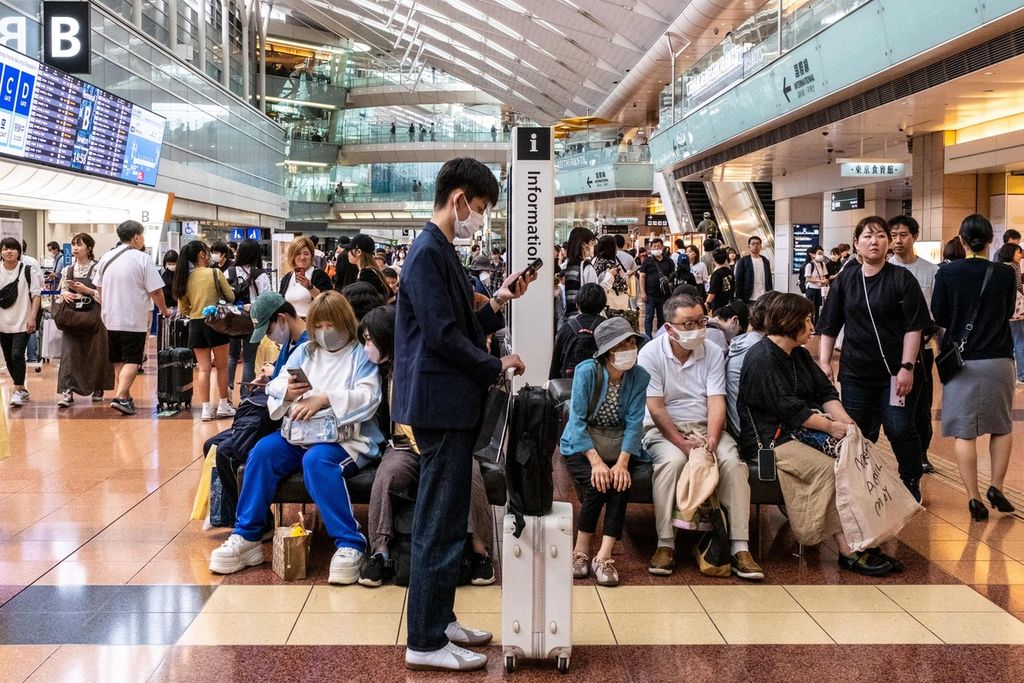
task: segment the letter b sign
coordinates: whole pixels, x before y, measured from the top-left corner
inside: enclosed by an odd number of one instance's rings
[[[86,1],[47,0],[43,5],[44,63],[70,73],[90,73],[91,58],[90,39],[90,3]]]

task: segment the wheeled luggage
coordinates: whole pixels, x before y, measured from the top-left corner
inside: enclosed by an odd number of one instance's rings
[[[534,659],[554,658],[560,673],[568,672],[572,650],[572,555],[573,511],[570,502],[554,502],[550,513],[543,516],[526,516],[523,532],[516,538],[516,519],[512,514],[505,515],[502,560],[502,638],[505,670],[514,672],[519,656]]]
[[[160,318],[159,328],[157,362],[157,387],[158,411],[170,409],[184,410],[191,407],[193,392],[193,373],[196,362],[194,352],[182,344],[182,337],[187,345],[187,324],[181,317]]]

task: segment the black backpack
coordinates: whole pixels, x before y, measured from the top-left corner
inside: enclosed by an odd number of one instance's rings
[[[525,525],[524,516],[542,516],[550,513],[553,502],[553,469],[552,460],[558,435],[559,415],[557,404],[547,389],[526,385],[517,393],[513,404],[505,471],[508,490],[508,512],[515,516],[515,537],[519,537]]]
[[[251,304],[251,287],[257,278],[262,274],[263,270],[250,267],[250,271],[249,275],[245,280],[239,281],[236,266],[232,265],[227,269],[227,278],[235,298],[234,303]]]
[[[8,309],[16,302],[18,295],[19,278],[17,277],[12,281],[0,289],[0,309]],[[31,289],[31,282],[30,275],[31,267],[22,263],[21,268],[27,284]]]
[[[574,316],[567,321],[574,334],[570,339],[564,350],[560,371],[561,377],[568,378],[572,377],[576,366],[583,361],[593,358],[597,348],[593,330],[586,327]]]

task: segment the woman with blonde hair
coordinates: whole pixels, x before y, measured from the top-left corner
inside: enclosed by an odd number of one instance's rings
[[[309,237],[299,236],[290,243],[287,252],[287,262],[291,270],[280,280],[279,293],[294,306],[299,317],[305,319],[311,302],[321,293],[332,290],[331,278],[323,271],[314,267],[313,262],[316,246]]]
[[[384,437],[374,416],[382,399],[380,374],[376,365],[368,359],[359,339],[356,317],[345,297],[333,290],[319,295],[308,308],[307,326],[311,339],[296,349],[284,364],[284,371],[267,385],[268,409],[271,419],[289,418],[296,423],[313,420],[336,423],[339,440],[299,444],[290,442],[281,431],[262,438],[251,451],[239,497],[235,529],[229,539],[211,555],[210,571],[227,575],[264,562],[261,540],[265,530],[267,512],[280,480],[302,469],[307,490],[320,511],[327,531],[337,548],[330,564],[329,584],[351,584],[357,581],[367,543],[354,517],[345,480],[379,458],[379,449]]]

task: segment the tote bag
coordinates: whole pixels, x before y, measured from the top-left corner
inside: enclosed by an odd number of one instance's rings
[[[924,509],[909,492],[891,466],[879,453],[876,446],[866,439],[856,425],[849,425],[846,437],[839,444],[839,455],[835,462],[836,504],[844,534],[850,547],[858,552],[877,545],[895,536],[916,513]]]

